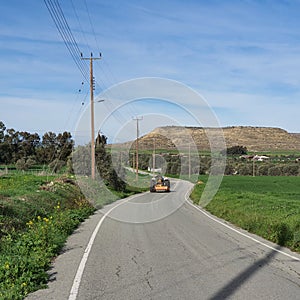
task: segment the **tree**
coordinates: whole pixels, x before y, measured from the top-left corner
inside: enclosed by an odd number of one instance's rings
[[[11,151],[9,143],[6,141],[5,140],[5,136],[6,128],[3,122],[1,120],[0,123],[0,163],[3,163],[8,164],[12,158]]]
[[[12,158],[11,148],[9,144],[10,143],[5,142],[1,142],[3,143],[0,143],[0,163],[9,164],[11,162]]]
[[[48,132],[43,135],[42,140],[40,147],[37,152],[37,157],[39,162],[42,163],[48,164],[53,161],[56,157],[56,153],[57,149],[56,144],[56,134],[52,132]]]
[[[4,138],[4,143],[8,144],[7,145],[7,149],[8,153],[7,152],[8,163],[14,163],[21,157],[18,157],[18,152],[20,144],[19,136],[19,132],[14,130],[15,129],[7,129]]]
[[[119,169],[124,167],[120,166],[122,165],[118,166],[118,174],[116,171],[113,166],[110,154],[108,154],[105,147],[107,143],[107,137],[103,135],[98,134],[95,145],[95,150],[96,166],[101,178],[107,186],[117,191],[124,191],[126,187],[126,185],[122,178],[121,178],[117,175],[120,174],[125,173]]]
[[[68,132],[65,132],[58,134],[57,139],[56,137],[57,143],[56,145],[58,154],[57,152],[58,159],[63,161],[67,161],[67,159],[70,155],[72,152],[74,146],[74,142],[70,133]]]
[[[0,143],[2,143],[5,135],[5,132],[6,128],[3,122],[1,120],[0,122]]]
[[[51,131],[44,134],[41,142],[40,136],[36,133],[32,134],[25,131],[16,131],[13,129],[7,129],[3,122],[0,120],[0,163],[6,163],[4,164],[15,163],[22,158],[27,162],[29,157],[38,162],[48,164],[55,160],[60,160],[66,162],[72,152],[74,145],[70,132],[64,132],[57,135]],[[22,166],[22,159],[18,164]]]
[[[228,155],[246,155],[247,153],[247,148],[243,146],[240,146],[236,145],[238,146],[233,146],[229,148],[222,150],[221,153],[223,155],[227,154]]]
[[[27,132],[18,132],[19,136],[18,155],[17,153],[18,158],[28,157],[31,156],[35,156],[36,152],[36,148],[39,146],[40,142],[40,138],[38,134],[36,133],[32,134]]]

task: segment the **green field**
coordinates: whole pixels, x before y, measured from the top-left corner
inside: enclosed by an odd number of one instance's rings
[[[128,172],[133,185],[127,185],[126,190],[121,192],[105,189],[102,181],[93,181],[87,177],[76,178],[71,175],[41,176],[17,171],[0,176],[0,300],[23,299],[28,293],[45,286],[48,279],[47,271],[53,259],[61,250],[66,239],[81,222],[95,211],[95,208],[99,208],[108,203],[148,189],[149,181],[149,176],[139,176],[138,185],[135,181],[135,174]],[[147,188],[141,188],[139,184],[145,185],[147,181]]]
[[[16,172],[0,176],[0,299],[23,299],[28,293],[44,286],[48,279],[47,271],[53,258],[61,250],[68,235],[86,218],[93,213],[94,208],[84,197],[82,193],[71,177],[45,176],[39,176]]]
[[[243,176],[225,176],[220,187],[218,192],[214,198],[206,207],[209,212],[253,233],[257,234],[280,245],[288,247],[293,250],[300,252],[300,177],[262,176],[257,177]],[[191,197],[194,203],[198,203],[205,185],[196,185]],[[207,177],[200,178],[205,184]]]

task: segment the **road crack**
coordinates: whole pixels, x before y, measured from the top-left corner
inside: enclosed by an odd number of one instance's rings
[[[150,289],[153,290],[153,287],[150,283],[149,279],[147,278],[146,277],[146,281]]]
[[[117,270],[116,273],[115,273],[118,278],[120,277],[121,267],[119,264],[116,269]]]
[[[136,258],[135,254],[131,259],[135,264],[138,264]]]
[[[153,289],[153,287],[150,282],[149,277],[152,275],[150,275],[152,271],[152,267],[150,267],[150,268],[146,273],[145,279],[147,284],[152,291]]]

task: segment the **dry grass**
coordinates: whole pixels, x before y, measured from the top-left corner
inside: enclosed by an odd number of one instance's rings
[[[240,126],[222,128],[224,136],[228,148],[237,145],[246,146],[249,151],[300,151],[300,138],[296,135],[279,128],[260,127]],[[210,150],[209,142],[206,133],[208,129],[211,135],[217,132],[218,129],[209,128],[209,129],[194,127],[165,126],[157,128],[148,134],[140,138],[139,143],[140,149],[148,150],[153,149],[155,139],[155,145],[157,149],[173,150],[177,147],[187,147],[191,136],[200,151],[205,151]]]

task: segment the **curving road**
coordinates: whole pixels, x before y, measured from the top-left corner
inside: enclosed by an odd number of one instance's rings
[[[242,230],[233,227],[193,205],[185,199],[191,186],[188,182],[177,181],[172,184],[172,192],[167,194],[147,193],[119,201],[100,210],[88,220],[69,238],[64,251],[56,260],[50,272],[51,278],[48,289],[38,291],[28,296],[28,300],[43,299],[111,299],[257,299],[300,299],[300,256]]]

